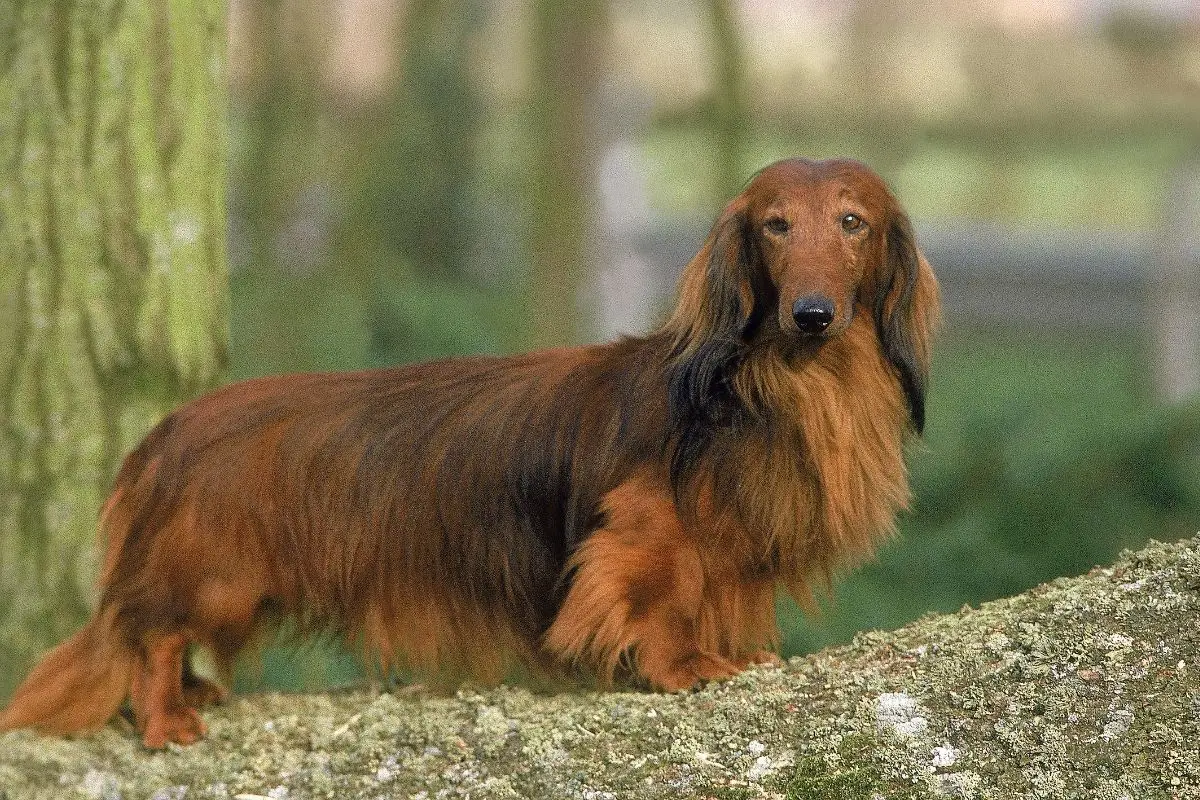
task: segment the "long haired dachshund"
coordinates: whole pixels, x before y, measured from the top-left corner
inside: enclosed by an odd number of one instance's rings
[[[902,445],[923,428],[930,339],[938,314],[937,281],[915,244],[909,221],[879,177],[857,161],[792,159],[770,165],[727,206],[682,275],[677,308],[663,328],[643,338],[505,357],[456,358],[388,369],[262,378],[233,384],[197,399],[166,417],[125,460],[101,519],[107,541],[97,612],[82,630],[46,655],[0,714],[0,730],[27,727],[63,734],[102,726],[128,697],[146,746],[193,742],[206,732],[197,708],[225,692],[191,671],[190,647],[208,647],[226,679],[235,656],[268,620],[291,615],[308,631],[332,631],[362,645],[380,663],[498,680],[516,663],[676,691],[733,675],[776,646],[775,585],[805,601],[810,579],[870,553],[909,499]]]

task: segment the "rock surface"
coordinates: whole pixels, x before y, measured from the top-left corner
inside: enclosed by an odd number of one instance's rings
[[[115,723],[96,734],[73,740],[37,737],[24,731],[0,736],[0,800],[35,798],[241,798],[585,798],[990,798],[1200,798],[1200,541],[1200,537],[1123,554],[1114,566],[1042,586],[1019,596],[950,615],[929,617],[894,632],[862,634],[852,644],[755,670],[692,694],[661,695],[633,692],[537,694],[521,688],[465,689],[448,698],[414,690],[244,697],[206,714],[211,734],[197,746],[145,752],[127,725]]]

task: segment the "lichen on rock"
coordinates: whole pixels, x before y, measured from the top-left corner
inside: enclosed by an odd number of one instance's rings
[[[693,693],[666,695],[630,691],[538,693],[522,687],[462,688],[451,697],[411,689],[393,693],[367,689],[309,695],[266,694],[241,698],[206,713],[211,734],[196,746],[147,753],[123,722],[78,739],[42,738],[24,730],[0,736],[0,800],[52,798],[288,798],[521,798],[656,798],[668,795],[719,798],[1200,798],[1200,541],[1199,537],[1175,544],[1155,543],[1081,577],[1057,580],[1010,599],[944,616],[931,616],[891,633],[861,633],[852,643],[774,666],[764,666]]]

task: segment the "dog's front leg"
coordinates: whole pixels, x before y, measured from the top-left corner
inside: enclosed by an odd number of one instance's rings
[[[640,476],[629,479],[603,498],[604,524],[576,551],[567,568],[571,571],[571,587],[545,638],[544,645],[556,660],[583,665],[608,682],[622,666],[653,687],[668,691],[687,689],[705,681],[730,677],[740,670],[728,654],[701,647],[700,628],[706,576],[697,545],[681,523],[668,489],[654,480]]]

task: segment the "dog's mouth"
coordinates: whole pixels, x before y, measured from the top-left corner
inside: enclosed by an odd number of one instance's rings
[[[837,335],[830,327],[819,333],[809,334],[799,332],[789,325],[785,328],[776,325],[764,332],[769,338],[770,346],[785,361],[793,365],[803,361],[817,357],[819,351]]]

